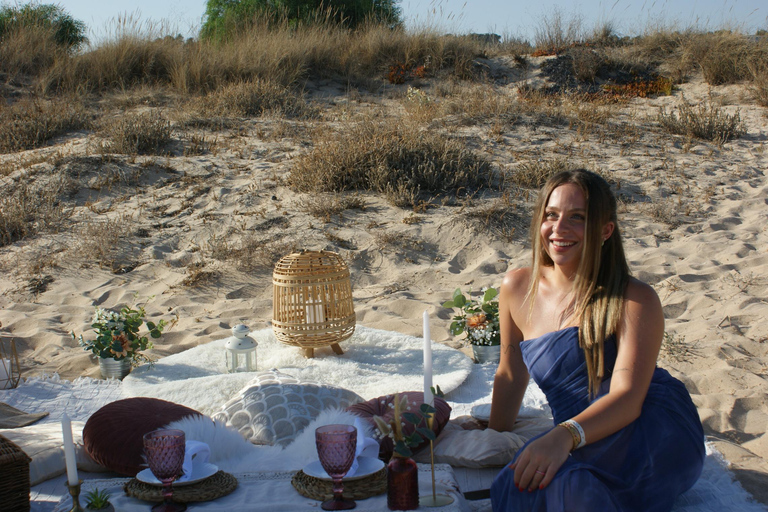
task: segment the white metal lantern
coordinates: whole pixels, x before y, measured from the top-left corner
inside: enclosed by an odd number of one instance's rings
[[[233,336],[227,339],[225,344],[227,369],[229,373],[238,372],[249,372],[257,370],[257,342],[248,335],[250,331],[246,325],[242,324],[238,324],[232,328]]]

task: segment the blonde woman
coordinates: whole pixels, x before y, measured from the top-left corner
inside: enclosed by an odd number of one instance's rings
[[[548,398],[556,426],[528,442],[495,480],[491,490],[493,511],[669,511],[677,496],[691,487],[700,475],[705,455],[703,430],[695,408],[683,384],[655,365],[665,329],[661,304],[652,287],[631,277],[624,253],[616,213],[616,201],[606,181],[585,169],[561,172],[549,179],[540,193],[533,216],[531,234],[533,255],[531,268],[512,270],[505,277],[500,292],[501,359],[494,382],[490,427],[500,431],[512,430],[531,375]]]

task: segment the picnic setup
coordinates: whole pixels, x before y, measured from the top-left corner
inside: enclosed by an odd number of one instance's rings
[[[94,316],[95,341],[80,336],[80,343],[94,354],[117,347],[121,356],[100,363],[104,379],[81,377],[70,382],[55,375],[23,378],[12,341],[3,339],[0,372],[0,509],[7,511],[120,511],[345,510],[354,508],[361,511],[418,510],[472,511],[491,510],[489,487],[527,441],[553,428],[552,414],[543,391],[531,380],[512,431],[500,432],[487,428],[498,355],[498,307],[495,289],[486,290],[480,299],[469,299],[458,290],[444,306],[458,312],[450,331],[476,340],[474,356],[430,339],[430,315],[424,311],[422,337],[357,325],[348,268],[337,254],[324,251],[304,251],[286,256],[276,265],[273,277],[273,315],[270,328],[252,331],[242,323],[222,331],[220,339],[131,368],[133,340],[140,346],[167,328],[165,322],[142,324],[144,309],[113,311],[99,308]],[[732,477],[721,455],[708,444],[702,473],[695,485],[675,500],[675,512],[763,510]]]

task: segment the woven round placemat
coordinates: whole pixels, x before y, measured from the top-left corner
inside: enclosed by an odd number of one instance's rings
[[[183,486],[173,487],[173,502],[186,503],[210,501],[227,495],[234,491],[238,484],[237,480],[234,476],[220,470],[212,476],[194,484]],[[124,485],[124,490],[127,495],[144,501],[157,502],[163,502],[162,490],[161,486],[146,484],[134,478]]]
[[[360,500],[385,493],[387,488],[387,472],[386,467],[384,467],[368,476],[358,479],[343,482],[343,493],[344,497],[356,500]],[[320,501],[324,501],[333,498],[332,482],[328,480],[322,480],[308,475],[301,470],[293,476],[291,482],[294,488],[303,496]]]

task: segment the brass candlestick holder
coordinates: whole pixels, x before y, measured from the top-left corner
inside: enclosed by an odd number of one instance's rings
[[[431,470],[432,492],[431,494],[419,496],[419,505],[426,507],[441,507],[453,503],[454,499],[450,496],[446,494],[437,494],[436,491],[435,468],[434,459],[434,443],[430,438],[430,452]],[[434,412],[426,414],[428,428],[432,430],[434,419]]]
[[[85,512],[79,502],[79,497],[81,488],[82,480],[80,480],[77,484],[73,485],[66,485],[72,498],[73,505],[69,512]]]

